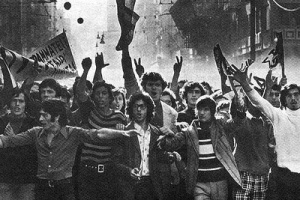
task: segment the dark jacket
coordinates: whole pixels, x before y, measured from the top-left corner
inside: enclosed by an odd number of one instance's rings
[[[174,138],[168,141],[167,144],[168,148],[175,149],[185,144],[187,145],[187,156],[186,179],[186,188],[188,193],[193,194],[194,189],[197,181],[198,170],[199,164],[199,142],[196,125],[191,125],[186,129],[182,132],[177,133]],[[228,138],[224,130],[224,123],[220,120],[213,120],[213,121],[210,127],[211,138],[213,146],[213,148],[217,158],[221,163],[235,182],[239,185],[241,185],[241,180],[239,172],[229,143]]]
[[[168,194],[171,180],[170,168],[163,168],[166,164],[167,160],[166,160],[162,150],[157,147],[157,141],[158,137],[162,134],[157,128],[150,124],[150,132],[151,132],[149,148],[149,167],[150,175],[154,188],[156,197],[159,199],[163,199]],[[125,193],[126,199],[132,199],[134,196],[133,189],[135,180],[131,178],[130,174],[132,169],[140,167],[141,159],[141,153],[138,138],[137,136],[128,138],[125,142],[124,157],[122,164],[119,164],[119,172],[122,178],[123,184],[122,184],[124,188],[122,189]],[[134,129],[134,124],[132,121],[126,128],[127,130]],[[170,171],[165,171],[165,169],[168,170]]]
[[[33,183],[36,181],[37,167],[37,155],[36,150],[34,145],[28,145],[24,146],[10,148],[0,149],[0,182],[5,183]],[[20,129],[19,133],[23,132],[37,125],[36,119],[27,116],[24,120]],[[6,127],[9,121],[8,115],[5,115],[0,118],[0,134],[3,134]]]

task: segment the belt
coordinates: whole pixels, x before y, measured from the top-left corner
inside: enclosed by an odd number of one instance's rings
[[[65,184],[69,184],[73,182],[73,181],[72,177],[68,178],[62,179],[61,180],[45,179],[40,179],[38,180],[39,184],[46,184],[47,186],[52,188],[59,185]]]
[[[104,173],[108,171],[111,171],[113,166],[113,164],[98,164],[84,163],[84,161],[81,165],[82,168],[98,173]]]

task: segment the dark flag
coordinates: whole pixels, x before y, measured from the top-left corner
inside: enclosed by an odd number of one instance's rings
[[[268,55],[263,61],[263,63],[269,63],[269,68],[271,69],[275,68],[279,66],[281,66],[282,73],[282,77],[285,77],[284,59],[284,55],[283,42],[282,32],[275,32],[275,36],[276,44],[275,48],[270,51]]]
[[[14,78],[9,69],[7,62],[5,58],[5,49],[4,47],[0,47],[0,62],[1,70],[3,78],[3,83],[4,83],[3,87],[0,92],[0,98],[1,108],[6,105],[7,105],[15,88],[19,87],[18,86]]]
[[[119,23],[121,28],[121,36],[115,50],[119,51],[123,49],[129,45],[132,42],[134,33],[135,26],[139,18],[139,15],[134,12],[134,8],[135,2],[137,0],[116,0],[117,4],[118,16]]]
[[[227,71],[230,66],[230,65],[224,56],[218,43],[214,48],[213,50],[216,64],[217,66],[218,71],[221,77],[221,87],[223,95],[232,91],[232,88],[234,88],[233,81],[227,74]],[[229,84],[227,84],[227,80],[229,80]],[[236,93],[236,92],[234,89],[233,91]]]

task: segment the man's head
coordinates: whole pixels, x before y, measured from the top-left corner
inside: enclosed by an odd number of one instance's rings
[[[64,101],[68,108],[72,105],[70,105],[71,97],[72,97],[70,93],[67,88],[63,87],[62,89],[61,87],[61,100]]]
[[[216,102],[209,96],[208,95],[204,95],[199,98],[196,103],[196,112],[201,123],[202,122],[210,122],[214,117],[216,110]]]
[[[42,102],[42,106],[40,112],[40,116],[39,120],[44,129],[51,129],[60,125],[62,127],[67,125],[67,116],[66,111],[65,104],[62,100],[56,99],[49,99]]]
[[[202,85],[205,92],[205,94],[210,95],[213,93],[212,88],[208,82],[203,81],[202,83],[201,81],[201,85]]]
[[[112,85],[107,83],[104,82],[106,81],[98,81],[94,84],[93,89],[91,96],[92,99],[98,107],[102,108],[106,107],[110,107],[111,103],[113,102],[114,98],[112,90]]]
[[[16,117],[22,116],[25,112],[26,108],[26,104],[28,101],[28,97],[23,90],[19,89],[17,89],[13,91],[11,100],[10,101],[9,107],[11,111],[12,112],[10,113]]]
[[[150,122],[154,115],[154,111],[155,105],[152,99],[148,94],[144,93],[136,93],[132,95],[131,96],[129,99],[128,105],[126,109],[130,119],[138,123],[141,123],[145,121],[148,123]]]
[[[280,100],[281,86],[277,84],[276,84],[274,85],[273,85],[269,94],[266,98],[273,106],[279,108],[281,104],[280,105]]]
[[[298,110],[300,107],[300,88],[298,85],[294,84],[290,84],[285,86],[281,93],[280,102],[281,100],[281,105],[284,107],[286,107],[292,110]]]
[[[162,92],[160,99],[162,101],[170,106],[175,109],[176,109],[176,100],[175,100],[176,98],[174,92],[167,88]]]
[[[162,91],[166,88],[167,84],[159,73],[153,72],[148,72],[143,74],[141,82],[141,86],[142,86],[144,91],[148,93],[150,95],[154,102],[159,102]]]
[[[188,106],[188,107],[195,108],[196,103],[200,96],[205,95],[205,92],[201,84],[197,82],[189,81],[191,82],[184,83],[186,84],[182,87],[184,88],[183,95],[183,99],[185,99]]]
[[[114,89],[113,90],[114,100],[112,104],[112,107],[116,110],[118,110],[122,112],[123,113],[125,113],[126,104],[126,100],[125,95],[126,97],[126,92],[125,88],[121,87],[119,87]]]
[[[60,97],[61,95],[61,87],[59,83],[54,79],[50,78],[46,78],[48,79],[44,79],[39,86],[39,92],[41,100],[42,101],[44,101],[51,98]]]

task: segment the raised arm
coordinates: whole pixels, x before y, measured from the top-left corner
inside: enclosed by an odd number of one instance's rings
[[[142,64],[141,63],[141,58],[137,59],[139,60],[134,59],[134,61],[136,68],[136,72],[139,78],[140,80],[141,78],[144,73],[144,68]]]
[[[179,93],[178,88],[178,81],[180,74],[182,66],[183,59],[181,55],[180,60],[177,55],[176,58],[177,62],[174,64],[173,69],[174,73],[172,78],[171,87],[170,89],[176,94],[176,98],[179,94],[177,93]]]
[[[253,105],[255,106],[270,119],[271,119],[272,122],[274,118],[275,108],[265,99],[256,91],[250,86],[249,80],[247,74],[248,70],[248,66],[243,69],[239,69],[236,67],[232,65],[229,69],[229,74],[231,74],[230,76],[234,78],[236,81],[240,83],[244,90],[244,91]]]
[[[272,70],[269,70],[267,75],[266,78],[265,85],[265,89],[263,95],[263,96],[266,100],[267,98],[270,94],[271,90],[273,86],[273,85],[277,84],[278,77],[274,78],[272,78]]]
[[[138,91],[140,91],[140,88],[137,80],[135,76],[130,55],[129,54],[128,46],[122,50],[122,66],[124,82],[124,85],[127,92],[126,94],[126,98],[128,98],[133,94]]]
[[[91,67],[92,61],[90,58],[84,58],[82,61],[83,73],[78,82],[77,89],[78,100],[82,102],[83,102],[87,101],[88,97],[88,96],[85,91],[86,85],[87,76],[89,71]]]
[[[100,54],[100,56],[97,52],[95,59],[95,62],[96,68],[93,80],[93,84],[94,83],[98,81],[103,81],[104,79],[103,80],[102,69],[110,64],[106,63],[108,64],[105,64],[104,61],[103,53]]]

